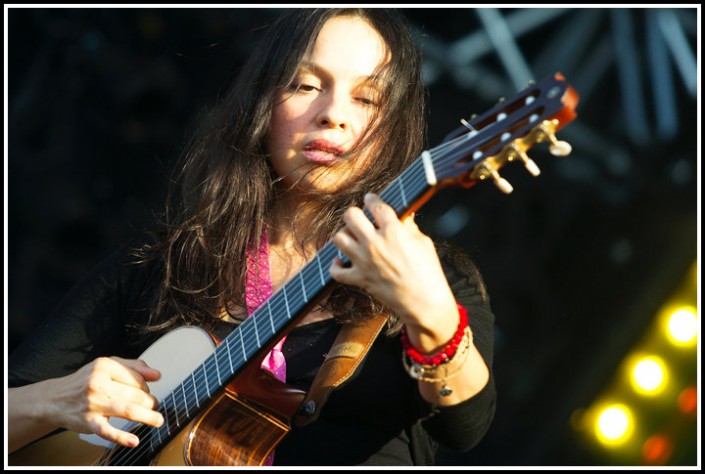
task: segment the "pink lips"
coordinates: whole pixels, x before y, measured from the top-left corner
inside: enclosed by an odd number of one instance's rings
[[[303,148],[302,153],[309,161],[316,164],[327,165],[331,164],[339,158],[345,151],[343,148],[333,143],[323,139],[318,139],[310,142]]]

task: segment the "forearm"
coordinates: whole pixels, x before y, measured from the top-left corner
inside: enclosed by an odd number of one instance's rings
[[[50,380],[21,387],[8,389],[8,451],[12,452],[51,432],[59,427],[51,422],[47,414],[47,395],[52,393]]]

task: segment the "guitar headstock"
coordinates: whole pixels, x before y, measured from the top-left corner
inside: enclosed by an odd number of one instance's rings
[[[567,156],[572,149],[568,143],[557,139],[555,133],[575,118],[578,94],[566,81],[562,74],[556,73],[528,86],[509,100],[502,100],[490,110],[467,121],[461,120],[463,125],[446,136],[442,144],[430,151],[436,177],[440,184],[468,187],[490,178],[505,194],[512,191],[511,185],[499,175],[498,170],[508,163],[520,160],[532,175],[537,176],[541,171],[525,152],[536,144],[545,141],[549,143],[549,151],[555,156]]]

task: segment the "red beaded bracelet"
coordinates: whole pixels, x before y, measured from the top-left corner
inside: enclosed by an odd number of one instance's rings
[[[401,337],[403,348],[407,356],[413,361],[418,364],[430,366],[437,366],[450,360],[454,356],[463,337],[465,329],[468,325],[468,320],[467,311],[460,303],[456,303],[459,313],[460,318],[457,330],[452,338],[442,351],[432,356],[424,356],[411,344],[405,326],[402,330]]]

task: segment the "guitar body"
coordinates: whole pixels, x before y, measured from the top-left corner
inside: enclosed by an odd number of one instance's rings
[[[43,438],[20,449],[8,455],[8,466],[82,466],[97,465],[106,450],[106,448],[86,442],[80,438],[78,433],[71,431],[65,431]]]
[[[192,421],[182,428],[176,436],[152,459],[146,461],[152,465],[176,466],[193,465],[262,465],[273,450],[290,429],[290,421],[306,393],[280,382],[269,373],[260,369],[256,359],[218,396]],[[185,327],[170,332],[159,339],[140,356],[148,365],[162,371],[162,377],[157,381],[148,383],[151,392],[159,401],[170,392],[212,353],[216,345],[209,334],[199,328]],[[115,452],[110,443],[95,435],[84,435],[71,431],[63,431],[39,440],[9,455],[8,465],[51,465],[60,466],[109,465]],[[113,417],[110,421],[113,425],[127,429],[129,422]],[[126,448],[116,448],[125,452]]]

